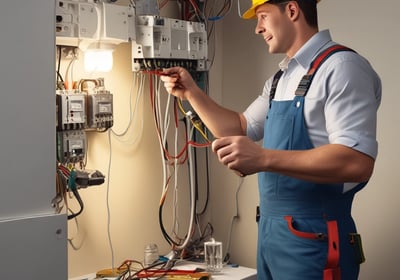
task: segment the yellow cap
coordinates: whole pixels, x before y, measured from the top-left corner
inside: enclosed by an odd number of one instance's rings
[[[242,18],[245,19],[251,19],[256,17],[255,11],[257,7],[264,4],[270,0],[252,0],[252,6],[243,14]],[[318,3],[320,0],[315,1]]]

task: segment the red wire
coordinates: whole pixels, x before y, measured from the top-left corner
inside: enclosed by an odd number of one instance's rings
[[[188,140],[188,135],[185,129],[185,143],[184,145],[177,155],[173,155],[169,153],[165,146],[163,146],[163,152],[167,160],[171,161],[176,159],[180,159],[179,164],[183,164],[187,160],[188,156],[188,149],[189,145],[196,147],[206,147],[210,145],[210,143],[205,143],[203,144]],[[157,135],[159,139],[160,143],[162,143],[162,139],[158,121],[156,117],[156,109],[154,89],[153,80],[154,75],[161,75],[159,71],[146,71],[149,75],[150,79],[150,83],[149,85],[150,91],[151,105],[153,112],[154,119],[156,127]],[[179,125],[178,116],[178,111],[177,104],[175,101],[174,111],[175,125],[177,129]]]

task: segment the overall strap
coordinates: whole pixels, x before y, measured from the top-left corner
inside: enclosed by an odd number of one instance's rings
[[[315,74],[324,61],[328,59],[332,55],[337,52],[344,51],[350,51],[355,52],[355,51],[347,47],[340,45],[336,44],[326,49],[317,55],[317,56],[311,63],[307,74],[303,76],[296,90],[295,94],[299,96],[305,96],[311,84],[313,78]],[[274,75],[269,97],[270,102],[274,99],[278,83],[284,71],[280,70]]]
[[[337,52],[344,51],[350,51],[354,52],[355,51],[347,47],[340,45],[334,45],[330,47],[329,47],[317,55],[317,56],[311,63],[308,71],[306,75],[303,76],[296,90],[295,95],[298,96],[305,96],[307,93],[312,81],[315,74],[321,65],[332,55]]]
[[[279,81],[281,76],[282,76],[283,72],[284,71],[280,70],[274,75],[273,80],[270,91],[269,99],[270,107],[271,105],[271,101],[274,99],[277,87],[277,85]]]

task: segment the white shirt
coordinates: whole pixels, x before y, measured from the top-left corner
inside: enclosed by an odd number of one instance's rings
[[[376,139],[377,112],[381,99],[381,83],[380,79],[367,60],[356,53],[344,51],[334,54],[323,63],[315,75],[309,90],[305,98],[304,115],[310,138],[315,147],[330,143],[344,145],[364,153],[374,158],[377,156],[378,145]],[[283,73],[277,87],[275,100],[292,100],[296,89],[303,75],[307,73],[310,64],[315,56],[324,49],[335,44],[332,40],[328,29],[314,35],[291,59],[285,58],[279,65]],[[264,124],[269,105],[269,95],[273,77],[266,81],[262,94],[243,112],[247,122],[247,135],[256,142],[264,137]]]

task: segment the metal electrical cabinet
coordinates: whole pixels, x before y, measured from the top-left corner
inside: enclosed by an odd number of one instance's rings
[[[55,0],[38,0],[32,1],[15,0],[0,2],[0,34],[1,38],[0,59],[0,127],[1,131],[0,152],[0,261],[1,275],[3,279],[19,279],[42,280],[67,279],[67,245],[66,232],[67,220],[65,214],[57,215],[51,205],[51,201],[56,192],[55,183],[56,162],[55,147],[55,125],[56,119],[54,94],[55,90]]]

